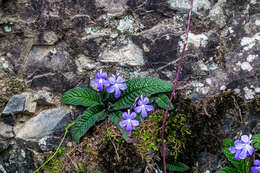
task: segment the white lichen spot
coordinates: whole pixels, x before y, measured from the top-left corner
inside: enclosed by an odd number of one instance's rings
[[[236,94],[240,94],[241,90],[239,88],[235,88],[237,89],[234,89],[234,91]]]
[[[38,143],[40,147],[42,145],[46,146],[47,144],[46,140],[48,139],[44,137],[40,139]]]
[[[194,87],[203,87],[205,85],[203,83],[195,81],[192,81],[191,85]]]
[[[5,61],[5,57],[1,57],[1,59],[0,57],[1,61]]]
[[[210,173],[210,170],[206,170],[205,173]]]
[[[204,34],[198,34],[198,35],[191,33],[189,33],[188,42],[186,43],[188,43],[186,48],[192,45],[197,48],[202,47],[206,47],[206,46],[208,42],[208,37]],[[184,33],[180,38],[181,38],[179,42],[178,43],[180,49],[180,53],[182,51],[184,44],[185,37],[186,37]]]
[[[254,61],[254,59],[258,56],[256,55],[250,55],[247,57],[247,61],[250,62]]]
[[[54,56],[57,52],[56,48],[54,48],[51,50],[50,51]]]
[[[8,62],[7,64],[6,62],[2,64],[2,66],[5,70],[6,69],[9,67]]]
[[[8,33],[12,31],[12,28],[10,26],[6,25],[5,27],[4,25],[4,32],[7,32]]]
[[[208,67],[203,63],[201,63],[199,64],[200,70],[204,71],[208,71]]]
[[[203,95],[205,95],[209,92],[210,88],[208,87],[202,87],[200,90]]]
[[[228,29],[230,34],[234,33],[234,29],[233,31],[232,27],[229,27]]]
[[[207,78],[206,81],[207,84],[211,86],[212,84],[212,80],[209,78]]]
[[[253,37],[245,37],[241,39],[241,43],[239,43],[243,46],[244,46],[243,50],[246,51],[250,49],[254,46],[257,41],[260,41],[260,33],[256,33]]]
[[[223,84],[220,88],[221,92],[222,91],[226,90],[226,86],[224,85]]]
[[[244,70],[250,71],[254,68],[247,62],[243,62],[241,65],[241,69]]]
[[[144,25],[137,23],[137,22],[134,18],[133,16],[129,15],[130,16],[126,16],[121,19],[120,19],[119,23],[117,27],[117,31],[118,30],[122,33],[126,32],[133,33],[137,32],[139,30],[144,28]]]
[[[22,148],[21,150],[21,154],[23,158],[26,158],[26,154],[24,150]]]
[[[256,93],[260,93],[260,87],[256,87],[255,90]]]
[[[243,89],[245,93],[244,97],[245,95],[245,99],[253,99],[255,94],[255,92],[251,89],[247,88],[249,87],[244,87]]]
[[[209,70],[215,70],[219,67],[218,66],[215,62],[211,62],[213,63],[210,63],[209,68]]]

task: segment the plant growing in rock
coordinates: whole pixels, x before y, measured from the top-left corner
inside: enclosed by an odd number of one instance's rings
[[[237,140],[233,141],[232,139],[224,139],[223,144],[224,142],[224,148],[223,146],[222,151],[230,162],[232,166],[227,166],[216,172],[217,173],[250,173],[251,171],[254,173],[260,172],[260,161],[255,159],[257,156],[255,151],[260,150],[260,134],[255,134],[251,140],[251,136],[243,135],[241,136],[241,140]]]
[[[154,78],[134,78],[124,82],[123,78],[120,76],[116,77],[113,75],[107,79],[107,73],[96,73],[96,78],[92,81],[97,87],[98,92],[92,89],[86,88],[74,88],[64,93],[62,97],[62,103],[68,104],[87,107],[87,108],[82,115],[78,117],[71,131],[72,137],[75,141],[79,142],[81,137],[97,122],[103,120],[108,117],[120,130],[123,134],[124,139],[128,137],[129,133],[126,133],[132,131],[134,127],[138,126],[140,121],[147,116],[147,112],[153,110],[152,102],[156,103],[158,107],[166,109],[169,99],[169,97],[163,93],[170,92],[173,88],[172,84],[160,79]],[[173,109],[172,104],[169,109]],[[150,97],[150,100],[147,98]]]

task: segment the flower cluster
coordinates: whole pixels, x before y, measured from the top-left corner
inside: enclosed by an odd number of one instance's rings
[[[141,115],[143,118],[147,117],[148,111],[152,111],[153,110],[153,106],[152,105],[148,105],[149,101],[148,97],[144,97],[144,99],[142,95],[141,95],[139,99],[136,99],[136,103],[133,105],[134,109],[135,112],[131,113],[129,109],[127,114],[127,112],[124,112],[122,115],[125,120],[121,120],[120,122],[120,126],[123,128],[126,128],[127,133],[128,132],[130,132],[134,129],[132,128],[139,125],[139,122],[136,120],[134,120],[136,116],[136,113],[140,113],[141,111]],[[136,104],[137,102],[137,106]]]
[[[251,134],[250,136],[244,135],[242,135],[241,138],[241,140],[236,140],[234,143],[235,146],[231,146],[229,149],[229,151],[233,154],[235,154],[235,159],[238,160],[245,159],[249,156],[253,155],[254,151],[255,150],[253,146],[250,145],[252,141],[251,138]],[[254,173],[260,173],[260,160],[254,160],[254,165],[256,166],[251,167],[251,171]]]
[[[113,75],[106,80],[107,76],[107,73],[102,73],[102,70],[99,74],[97,71],[96,76],[96,77],[93,81],[94,84],[97,85],[97,89],[100,91],[103,91],[104,87],[107,87],[106,90],[109,93],[115,93],[115,97],[118,98],[119,98],[121,94],[121,90],[126,90],[127,88],[127,87],[126,83],[123,83],[123,78],[120,76],[117,77],[117,78]]]
[[[128,112],[123,112],[122,117],[126,120],[121,120],[119,125],[123,128],[125,128],[127,132],[131,132],[133,129],[133,127],[135,127],[139,125],[139,121],[135,120],[136,116],[137,113],[141,113],[141,115],[143,118],[147,117],[148,113],[146,112],[154,110],[152,105],[148,105],[149,101],[148,97],[143,97],[141,94],[140,98],[137,98],[133,106],[134,112],[131,113],[129,109]],[[94,83],[97,87],[98,92],[99,91],[103,91],[106,86],[106,91],[109,93],[115,93],[115,98],[119,98],[121,94],[121,90],[125,90],[128,88],[127,87],[126,83],[123,83],[123,78],[120,76],[116,77],[113,75],[107,79],[107,73],[102,73],[102,71],[96,73],[96,77],[93,81],[93,85]]]
[[[229,149],[232,154],[236,153],[235,154],[235,159],[238,160],[244,159],[248,156],[253,154],[254,150],[254,148],[250,145],[251,141],[252,143],[251,136],[243,135],[241,136],[241,140],[236,140],[234,144],[235,144],[235,146],[231,146]]]

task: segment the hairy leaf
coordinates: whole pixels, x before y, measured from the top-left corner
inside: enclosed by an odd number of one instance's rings
[[[169,100],[168,96],[165,94],[160,94],[156,97],[155,102],[158,106],[159,107],[165,109],[167,108]],[[173,110],[173,106],[171,102],[170,105],[169,110]]]
[[[172,91],[173,86],[172,85],[172,84],[160,79],[154,78],[136,78],[126,81],[127,85],[128,88],[122,92],[121,96],[119,98],[115,103],[112,108],[114,110],[118,110],[130,107],[135,101],[136,98],[142,94],[142,95],[146,96],[159,93],[168,92]]]
[[[182,172],[186,171],[190,169],[189,166],[186,165],[186,164],[179,162],[175,162],[177,163],[166,163],[166,169],[170,171]],[[162,169],[163,169],[163,165],[162,162],[160,166],[161,168]]]
[[[260,133],[257,133],[259,134],[255,134],[252,138],[254,144],[255,142],[254,147],[256,149],[260,149]]]
[[[61,101],[66,104],[76,105],[87,106],[93,106],[99,104],[100,104],[100,98],[98,94],[98,93],[93,90],[86,88],[73,88],[63,94]]]
[[[73,127],[71,131],[72,137],[74,141],[79,142],[81,137],[98,121],[103,120],[105,119],[107,115],[103,109],[106,107],[103,105],[97,105],[95,106],[90,107],[86,110],[85,110],[83,114],[75,121],[75,125]]]
[[[119,124],[120,121],[122,116],[122,112],[116,112],[118,113],[113,113],[109,115],[109,117],[110,121],[114,123],[119,130],[120,130],[122,134],[124,139],[127,139],[130,135],[130,133],[126,132],[125,129],[122,128]]]
[[[219,171],[216,171],[216,173],[237,173],[238,172],[237,169],[229,167],[225,167],[223,168]]]

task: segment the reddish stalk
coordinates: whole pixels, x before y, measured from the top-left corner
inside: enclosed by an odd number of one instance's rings
[[[188,16],[188,21],[186,29],[186,33],[184,45],[183,47],[181,56],[179,62],[177,73],[175,80],[174,82],[173,80],[173,86],[174,84],[173,90],[171,94],[170,100],[169,100],[167,108],[164,114],[163,122],[162,127],[161,135],[162,143],[163,163],[163,165],[164,173],[166,173],[166,167],[165,150],[164,135],[165,131],[166,121],[169,110],[170,104],[172,101],[175,95],[179,77],[182,66],[183,58],[184,58],[184,54],[187,44],[189,31],[190,29],[190,23],[192,11],[193,5],[193,0],[190,0],[190,10]]]

